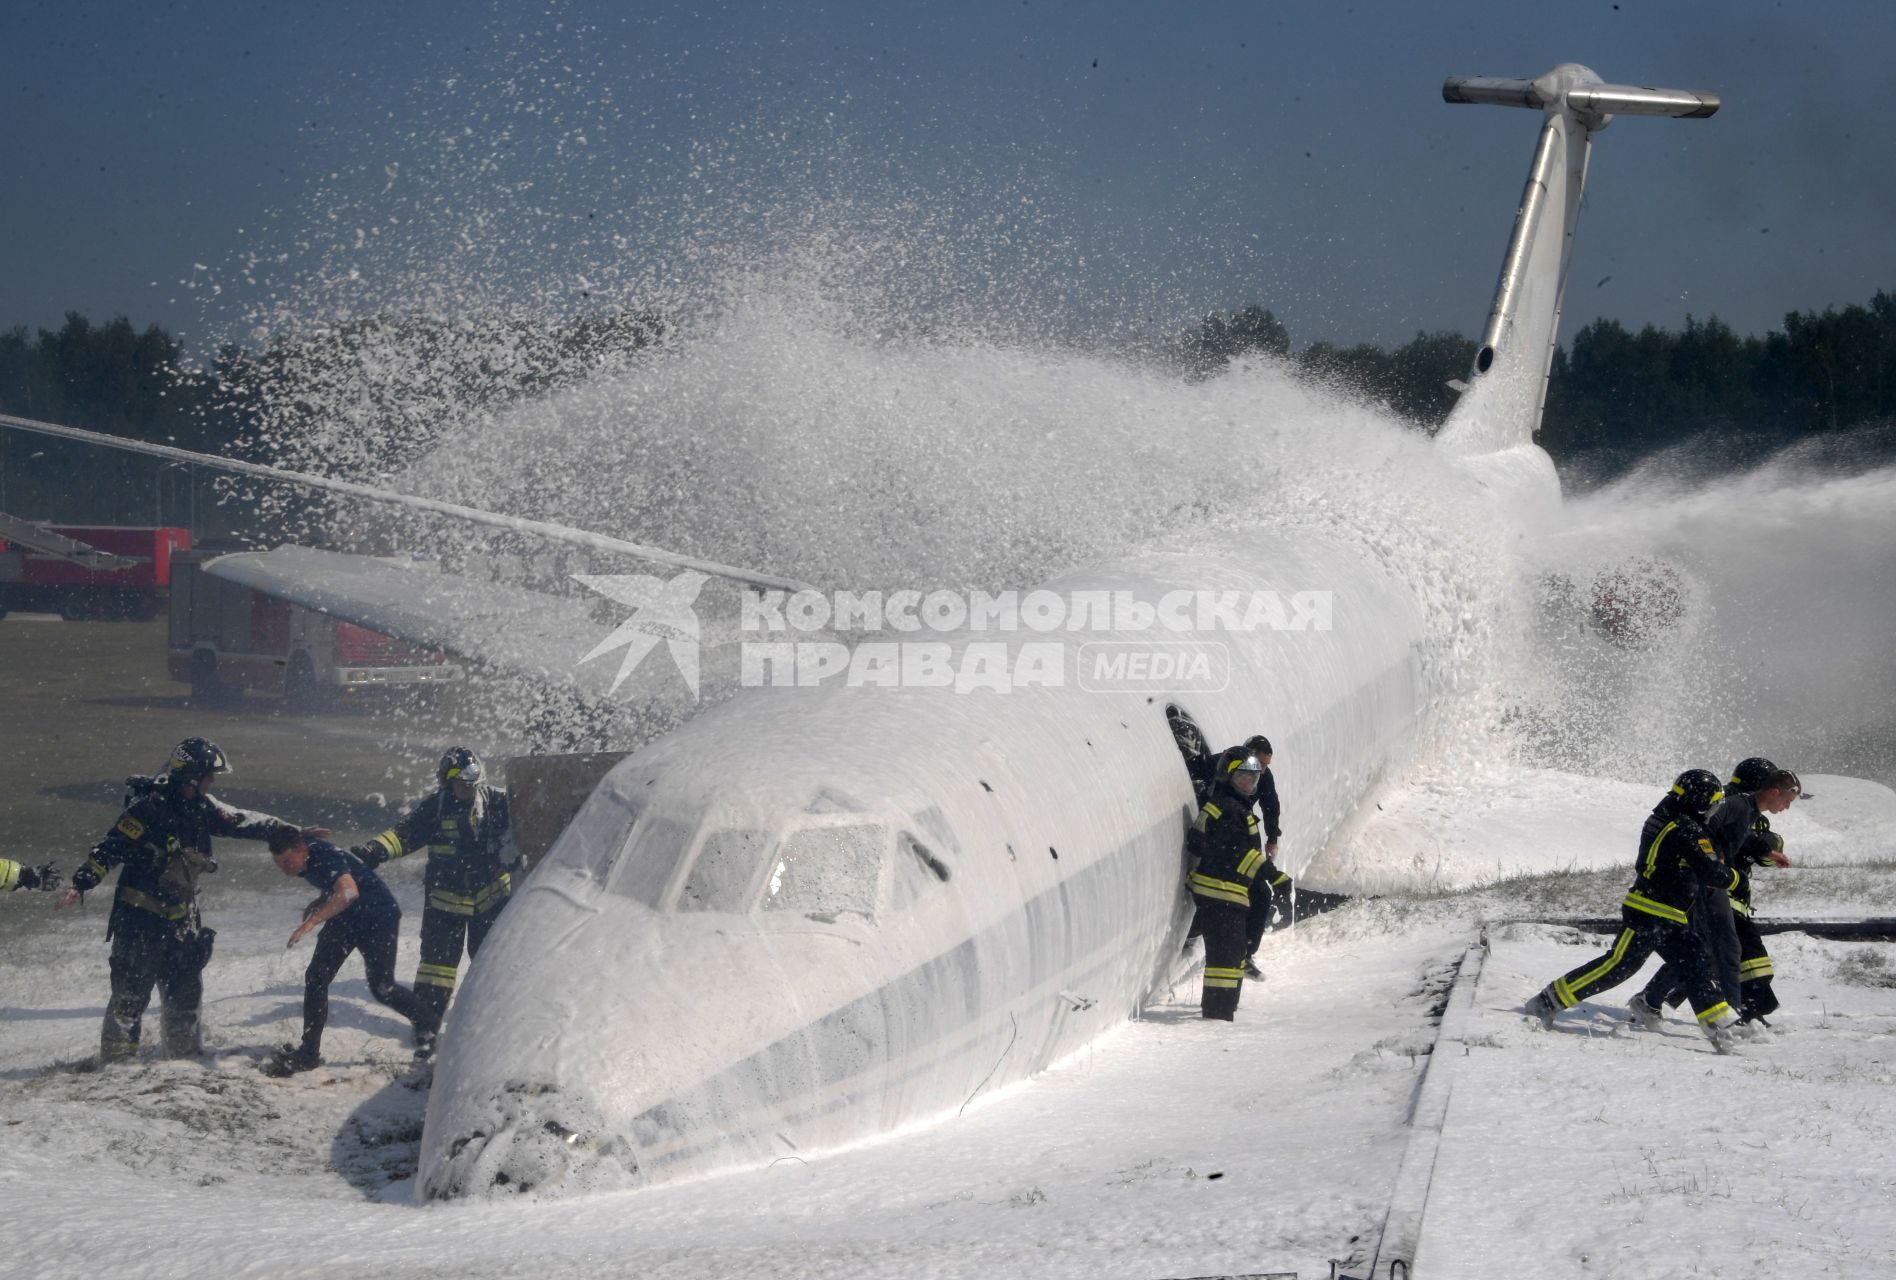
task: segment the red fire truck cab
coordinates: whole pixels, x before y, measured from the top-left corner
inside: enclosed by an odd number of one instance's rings
[[[191,546],[190,532],[182,528],[49,525],[0,517],[14,533],[12,541],[0,540],[0,618],[10,610],[25,612],[56,612],[68,620],[115,619],[148,620],[159,616],[170,580],[173,556]],[[113,563],[91,563],[94,556]]]
[[[290,704],[307,710],[329,694],[374,689],[428,689],[457,682],[462,672],[442,651],[423,648],[204,573],[200,565],[217,554],[192,551],[173,556],[168,665],[172,679],[190,682],[194,700],[212,701],[247,689],[281,693]]]

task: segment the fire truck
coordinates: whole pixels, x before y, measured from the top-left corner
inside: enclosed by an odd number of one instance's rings
[[[23,612],[55,612],[67,620],[149,620],[159,615],[171,580],[173,555],[191,546],[190,532],[182,528],[50,525],[0,514],[0,618],[12,609]]]
[[[193,701],[211,703],[241,695],[244,689],[280,693],[294,709],[312,709],[334,694],[353,694],[369,690],[434,690],[458,681],[462,672],[442,651],[414,645],[205,573],[200,566],[216,552],[190,551],[172,558],[168,668],[173,679],[190,683]]]

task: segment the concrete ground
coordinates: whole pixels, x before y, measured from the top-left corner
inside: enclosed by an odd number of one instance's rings
[[[346,699],[313,714],[292,714],[275,695],[250,694],[234,704],[204,707],[192,704],[187,685],[171,680],[166,669],[166,623],[68,622],[16,613],[0,622],[0,723],[10,728],[0,775],[0,855],[31,864],[53,861],[69,874],[119,813],[125,776],[157,770],[178,739],[197,734],[217,741],[234,766],[218,793],[233,804],[352,834],[382,827],[402,803],[432,784],[433,761],[453,734],[462,706],[453,693],[428,708],[385,696]],[[236,860],[228,870],[238,879],[276,874],[266,861]],[[25,923],[17,912],[8,923]]]

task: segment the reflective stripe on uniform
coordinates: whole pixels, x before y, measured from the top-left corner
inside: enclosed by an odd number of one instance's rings
[[[1208,813],[1214,818],[1218,818],[1222,817],[1222,810],[1216,805],[1208,801],[1203,806],[1204,812]]]
[[[1571,984],[1565,976],[1555,980],[1550,986],[1563,1009],[1571,1009],[1579,1002],[1573,991],[1574,986],[1584,987],[1600,978],[1621,963],[1635,935],[1634,929],[1622,928],[1611,950],[1594,968],[1583,973]]]
[[[1238,873],[1248,878],[1254,877],[1257,869],[1263,860],[1263,855],[1260,849],[1253,848],[1248,851],[1238,866]]]
[[[1207,966],[1204,971],[1204,987],[1208,989],[1236,989],[1240,987],[1243,976],[1242,968],[1216,968]]]
[[[164,902],[135,888],[122,885],[117,890],[117,900],[127,905],[159,916],[167,920],[176,921],[184,919],[190,914],[189,904],[174,904]]]
[[[1722,1025],[1726,1022],[1733,1021],[1737,1018],[1726,1002],[1722,1001],[1697,1015],[1698,1022],[1702,1024],[1710,1023],[1714,1025]]]
[[[1742,960],[1739,967],[1742,980],[1752,980],[1774,976],[1774,964],[1768,955]]]
[[[1625,908],[1638,911],[1673,923],[1682,924],[1687,923],[1687,914],[1682,910],[1657,901],[1635,891],[1630,891],[1621,904]]]
[[[483,912],[510,894],[511,882],[509,873],[503,873],[498,879],[471,895],[459,894],[443,890],[430,891],[427,905],[429,909],[444,911],[450,914],[469,916]]]
[[[1643,875],[1649,880],[1656,877],[1656,863],[1659,847],[1667,835],[1677,827],[1677,822],[1672,822],[1665,825],[1654,838],[1649,847],[1643,865]]]
[[[387,859],[392,860],[402,857],[406,850],[400,837],[396,831],[391,829],[373,838],[370,843],[378,845],[385,850]]]
[[[1731,909],[1736,913],[1748,917],[1752,914],[1751,904],[1733,896],[1730,900]]]
[[[1281,872],[1269,882],[1273,888],[1290,882],[1290,878],[1287,873]]]
[[[22,864],[6,859],[0,859],[0,891],[10,890],[14,888],[19,880],[20,873],[23,869]]]
[[[1249,899],[1248,887],[1242,884],[1220,880],[1195,872],[1189,878],[1190,889],[1194,895],[1215,900],[1229,902],[1248,907]]]
[[[456,986],[458,965],[435,965],[423,963],[417,967],[416,985],[441,987],[451,990]]]

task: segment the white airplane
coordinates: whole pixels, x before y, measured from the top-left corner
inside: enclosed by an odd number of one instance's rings
[[[1210,544],[1166,544],[1043,585],[1065,601],[1112,596],[1154,609],[1177,591],[1287,600],[1309,590],[1329,591],[1328,626],[1235,629],[1196,618],[1186,631],[1091,631],[1087,643],[1220,646],[1229,664],[1225,688],[1200,695],[1150,682],[1097,692],[1070,663],[1064,684],[961,693],[952,688],[747,688],[625,759],[603,779],[502,916],[456,999],[428,1105],[418,1180],[427,1199],[645,1186],[857,1143],[953,1115],[977,1096],[1028,1077],[1118,1026],[1168,985],[1192,909],[1183,889],[1183,835],[1196,807],[1166,712],[1175,705],[1196,717],[1214,747],[1266,728],[1282,749],[1275,771],[1297,814],[1285,866],[1304,868],[1408,754],[1443,687],[1424,661],[1423,586],[1400,581],[1348,540],[1231,528]],[[1532,440],[1541,414],[1591,140],[1616,115],[1711,116],[1713,94],[1604,84],[1590,69],[1567,63],[1534,80],[1450,79],[1444,98],[1542,111],[1540,137],[1475,365],[1435,445],[1514,528],[1527,529],[1560,501],[1553,463]],[[465,649],[403,603],[400,586],[356,584],[308,559],[268,552],[210,566],[363,624]],[[656,556],[661,561],[774,587],[763,575]],[[949,639],[961,658],[995,633],[967,631]],[[1044,636],[1009,637],[1008,660]],[[491,618],[469,642],[498,643]]]
[[[1286,747],[1278,771],[1311,855],[1406,752],[1436,693],[1421,666],[1422,612],[1414,592],[1348,545],[1252,528],[1220,535],[1213,546],[1158,548],[1045,584],[1066,600],[1111,591],[1154,605],[1169,592],[1334,593],[1329,630],[1193,631],[1163,638],[1228,646],[1230,684],[1216,695],[1049,686],[988,695],[944,689],[748,689],[622,762],[602,782],[502,919],[460,995],[430,1095],[419,1180],[427,1198],[651,1184],[859,1142],[953,1114],[977,1094],[1028,1077],[1135,1015],[1178,955],[1190,908],[1181,890],[1182,838],[1195,804],[1165,712],[1171,703],[1195,713],[1217,745],[1264,726]],[[1540,139],[1470,384],[1437,440],[1517,520],[1557,505],[1560,491],[1551,460],[1535,443],[1591,138],[1615,114],[1708,116],[1719,104],[1708,94],[1607,85],[1586,68],[1566,64],[1535,80],[1449,80],[1447,100],[1528,107],[1544,113]],[[1149,630],[1087,635],[1088,640],[1151,646]]]

